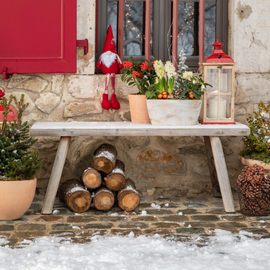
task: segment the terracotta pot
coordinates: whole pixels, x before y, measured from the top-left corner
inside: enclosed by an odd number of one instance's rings
[[[244,157],[241,158],[242,164],[249,166],[252,166],[256,164],[258,164],[258,165],[263,167],[265,169],[265,173],[266,175],[270,175],[270,164],[266,164],[260,161],[256,160],[249,159],[245,159]]]
[[[8,181],[0,181],[0,220],[12,220],[17,219],[23,216],[29,208],[34,198],[36,187],[37,179],[35,178],[30,180]]]
[[[146,97],[145,95],[129,94],[129,104],[130,108],[131,118],[132,123],[145,124],[151,124],[151,122],[149,118],[146,102]]]
[[[152,125],[158,125],[179,126],[184,126],[195,125],[197,124],[202,104],[202,100],[185,100],[155,99],[151,100],[147,100],[147,104],[149,116],[151,121]]]

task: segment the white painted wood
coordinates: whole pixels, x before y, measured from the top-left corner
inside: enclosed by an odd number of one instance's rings
[[[45,197],[44,203],[41,211],[43,215],[44,214],[51,214],[52,212],[53,207],[56,195],[59,185],[62,173],[66,158],[71,138],[72,137],[61,137],[56,155],[50,178]]]
[[[158,126],[165,126],[163,125],[173,126],[178,125],[176,126],[197,125],[199,116],[201,110],[202,100],[174,100],[168,99],[164,100],[160,99],[146,99],[149,117],[151,121],[151,124]]]
[[[234,204],[233,199],[230,183],[227,170],[223,151],[221,142],[219,137],[210,137],[214,160],[218,178],[220,189],[223,201],[224,207],[226,212],[235,212]]]
[[[204,139],[205,146],[207,159],[208,159],[208,164],[212,186],[212,190],[214,197],[218,197],[221,198],[220,188],[219,185],[217,177],[216,169],[214,164],[212,148],[211,147],[210,138],[209,136],[205,136]]]
[[[31,128],[30,135],[35,137],[36,136],[245,136],[249,135],[250,131],[249,127],[240,123],[236,123],[235,125],[201,125],[201,124],[190,126],[156,126],[149,124],[136,124],[129,122],[36,122]]]
[[[219,136],[244,136],[249,135],[250,130],[247,126],[237,122],[235,125],[200,125],[200,124],[192,126],[156,126],[149,124],[136,124],[129,122],[37,122],[32,127],[30,131],[30,136],[59,136],[61,137],[48,186],[42,211],[43,214],[51,214],[54,202],[60,181],[70,142],[71,136],[210,136],[211,144],[219,183],[225,210],[227,212],[235,212],[230,184],[222,147]]]

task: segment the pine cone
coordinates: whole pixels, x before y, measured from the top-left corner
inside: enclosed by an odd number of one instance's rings
[[[182,90],[180,89],[176,89],[178,90],[174,90],[173,94],[175,98],[178,98],[179,99],[182,92]]]

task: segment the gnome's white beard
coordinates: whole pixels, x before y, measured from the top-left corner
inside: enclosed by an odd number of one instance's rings
[[[108,54],[106,52],[102,54],[101,55],[101,62],[108,68],[114,63],[117,57],[117,54],[114,53]]]

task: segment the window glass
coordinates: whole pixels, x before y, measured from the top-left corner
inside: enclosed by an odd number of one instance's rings
[[[194,56],[199,55],[199,2],[179,2],[178,7],[178,53],[179,55],[182,49],[187,56]],[[205,39],[204,37],[205,44],[205,55],[210,55],[212,52],[212,45],[215,40],[215,22],[216,4],[213,2],[205,2]]]
[[[144,55],[145,41],[145,1],[125,1],[124,12],[124,29],[123,36],[124,40],[123,47],[123,55],[128,56],[140,56]],[[107,27],[111,24],[115,40],[117,45],[117,21],[118,1],[108,1],[107,13],[108,15]],[[152,19],[151,21],[151,41],[152,39]],[[151,52],[152,50],[152,40],[151,42]]]
[[[107,30],[110,24],[111,25],[113,33],[116,46],[116,50],[117,48],[117,25],[118,19],[117,21],[118,15],[118,1],[108,1],[107,10]]]

